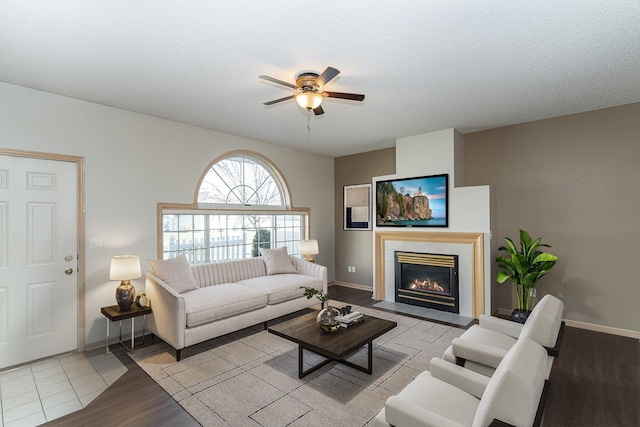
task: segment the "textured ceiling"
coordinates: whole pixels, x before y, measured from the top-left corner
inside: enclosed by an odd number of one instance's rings
[[[0,81],[337,157],[392,146],[395,139],[452,127],[466,132],[621,105],[640,101],[640,3],[636,0],[469,1],[453,0],[406,1],[366,0],[301,2],[280,0],[256,1],[4,0],[0,2]],[[261,103],[292,94],[293,90],[258,79],[260,73],[293,83],[298,72],[305,70],[323,71],[329,65],[342,71],[326,90],[366,94],[364,102],[324,99],[325,115],[311,118],[308,132],[306,112],[290,100],[267,108]]]

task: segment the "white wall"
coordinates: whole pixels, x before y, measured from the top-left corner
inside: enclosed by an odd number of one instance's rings
[[[105,319],[100,313],[100,307],[115,304],[115,283],[107,280],[111,255],[134,253],[140,255],[141,259],[156,258],[156,208],[158,202],[191,203],[199,177],[212,160],[227,151],[241,149],[256,151],[270,159],[282,172],[290,187],[294,207],[311,207],[311,232],[322,250],[315,260],[329,269],[329,281],[334,281],[334,225],[333,162],[332,158],[100,105],[16,86],[0,83],[0,147],[81,156],[85,158],[86,234],[86,341],[88,346],[104,339]],[[88,238],[102,237],[103,248],[89,249]],[[144,278],[132,282],[138,291],[144,288]],[[143,271],[149,270],[148,263],[142,262]]]
[[[489,186],[464,187],[464,163],[459,160],[463,153],[463,135],[453,129],[447,129],[439,131],[400,139],[396,140],[396,175],[376,179],[387,179],[442,174],[449,174],[449,225],[448,229],[433,228],[428,231],[471,232],[479,232],[490,233],[490,207]]]

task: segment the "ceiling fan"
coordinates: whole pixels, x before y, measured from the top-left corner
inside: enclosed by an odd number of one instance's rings
[[[325,113],[321,105],[323,97],[336,98],[358,101],[363,101],[365,96],[361,94],[323,91],[322,88],[326,85],[341,72],[333,67],[329,67],[319,75],[314,72],[302,72],[296,76],[296,84],[294,85],[266,75],[260,75],[259,78],[297,90],[297,94],[270,101],[263,104],[266,105],[272,105],[284,101],[295,98],[298,104],[302,107],[313,111],[315,115],[320,115]]]

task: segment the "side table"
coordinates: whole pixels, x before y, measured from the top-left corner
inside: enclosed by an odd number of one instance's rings
[[[135,318],[139,316],[143,316],[143,324],[142,343],[144,343],[144,338],[146,326],[146,315],[152,313],[152,309],[148,307],[139,308],[137,305],[133,304],[129,310],[125,311],[121,311],[120,307],[116,305],[101,308],[101,313],[107,318],[106,327],[106,350],[107,354],[110,354],[109,343],[109,335],[110,323],[114,321],[119,321],[119,343],[127,350],[129,350],[126,345],[122,341],[122,320],[127,319],[131,319],[131,343],[130,352],[134,353],[135,341]]]

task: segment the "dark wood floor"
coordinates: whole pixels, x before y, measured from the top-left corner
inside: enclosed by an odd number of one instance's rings
[[[634,339],[568,327],[566,327],[560,355],[554,364],[550,379],[550,388],[543,422],[543,426],[640,426],[640,342]],[[52,426],[198,426],[196,421],[123,352],[115,352],[128,369],[126,373],[87,407],[82,410],[46,424]],[[361,306],[372,306],[376,301],[371,299],[371,292],[364,291],[333,285],[329,292],[331,298]]]

